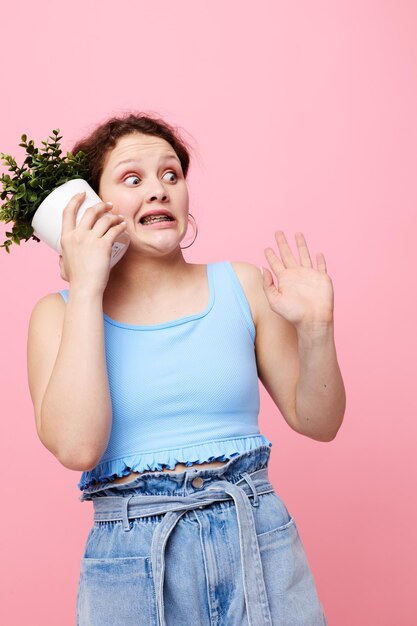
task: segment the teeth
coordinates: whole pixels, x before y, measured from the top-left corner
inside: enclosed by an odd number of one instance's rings
[[[146,216],[141,222],[144,224],[162,221],[171,221],[171,220],[168,216],[164,215],[155,215],[153,216]]]

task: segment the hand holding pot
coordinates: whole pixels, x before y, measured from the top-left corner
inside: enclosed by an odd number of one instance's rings
[[[108,281],[111,267],[112,245],[123,232],[126,239],[127,246],[129,242],[127,233],[124,233],[126,226],[122,216],[111,213],[112,204],[101,202],[86,209],[80,221],[76,224],[76,215],[84,199],[84,193],[74,195],[62,213],[62,231],[60,241],[63,253],[60,257],[60,263],[61,277],[71,283],[96,290],[103,294]]]

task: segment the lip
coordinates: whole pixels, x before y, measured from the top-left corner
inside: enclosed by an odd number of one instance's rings
[[[147,216],[156,215],[165,215],[169,217],[174,221],[175,221],[173,214],[169,211],[165,209],[153,209],[141,215],[138,221],[138,223],[142,225],[143,226],[143,224],[141,224],[141,219],[142,219]],[[163,223],[165,222],[160,222]]]

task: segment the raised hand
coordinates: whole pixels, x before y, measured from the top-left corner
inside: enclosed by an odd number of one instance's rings
[[[277,280],[276,287],[270,269],[263,268],[263,287],[272,310],[299,328],[317,328],[333,322],[333,307],[334,299],[332,282],[327,273],[324,255],[320,253],[316,254],[317,270],[313,266],[303,233],[296,233],[295,237],[299,256],[299,264],[295,258],[282,231],[276,231],[275,238],[278,246],[279,257],[270,246],[264,250],[266,258]]]

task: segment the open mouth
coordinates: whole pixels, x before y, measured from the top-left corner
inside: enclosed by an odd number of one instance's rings
[[[161,222],[171,222],[175,221],[174,219],[167,215],[163,214],[159,215],[149,215],[142,218],[138,221],[143,225],[149,225]]]

